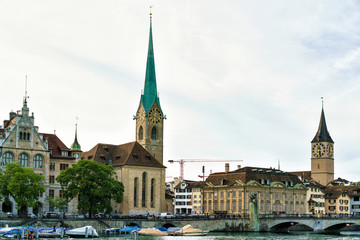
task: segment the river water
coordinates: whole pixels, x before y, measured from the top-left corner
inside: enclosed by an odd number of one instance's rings
[[[287,239],[296,240],[303,240],[307,239],[314,240],[322,240],[326,239],[337,240],[360,240],[360,235],[358,236],[329,235],[308,233],[292,233],[286,234],[264,233],[210,233],[206,236],[201,236],[197,237],[191,236],[161,236],[163,237],[137,236],[136,239],[139,240],[209,240],[249,240],[247,239],[256,240],[279,240],[277,239],[283,240]],[[134,236],[124,235],[119,236],[98,238],[100,240],[134,240],[135,238]]]

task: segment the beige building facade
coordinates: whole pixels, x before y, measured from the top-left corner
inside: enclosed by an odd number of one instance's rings
[[[230,172],[212,173],[206,180],[206,184],[204,194],[205,199],[204,203],[205,213],[208,214],[216,213],[237,214],[245,215],[249,214],[249,209],[250,195],[254,193],[257,195],[258,207],[259,214],[270,214],[274,213],[279,214],[285,213],[290,214],[302,214],[306,213],[307,209],[306,195],[307,189],[300,181],[297,176],[278,170],[270,169],[246,167]]]

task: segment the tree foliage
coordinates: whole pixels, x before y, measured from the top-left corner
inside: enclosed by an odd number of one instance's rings
[[[1,199],[4,198],[5,202],[10,203],[10,196],[14,198],[14,199],[17,204],[17,209],[21,209],[22,206],[28,206],[35,207],[37,201],[41,193],[45,192],[44,180],[44,176],[41,175],[34,172],[33,168],[23,167],[16,162],[5,164],[5,171],[0,173],[0,187]]]
[[[114,168],[110,165],[106,165],[90,160],[81,160],[73,166],[62,171],[56,179],[58,182],[62,182],[63,197],[69,202],[72,198],[78,197],[78,209],[88,211],[90,218],[93,213],[102,212],[110,213],[112,211],[111,202],[112,200],[118,203],[122,203],[123,197],[124,187],[122,183],[114,179],[115,174]]]
[[[53,207],[54,207],[58,209],[64,209],[67,203],[67,200],[63,198],[58,197],[52,198],[53,197],[48,197],[47,199],[49,203],[50,206]]]

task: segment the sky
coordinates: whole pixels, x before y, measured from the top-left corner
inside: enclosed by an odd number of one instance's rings
[[[55,133],[69,148],[74,140],[75,122],[78,115],[78,139],[83,151],[89,150],[98,143],[119,144],[135,141],[135,116],[144,84],[149,31],[149,6],[153,4],[153,36],[157,84],[162,108],[167,117],[164,124],[164,162],[168,179],[179,176],[179,163],[169,164],[168,160],[191,159],[244,160],[230,163],[230,170],[235,170],[237,165],[259,167],[278,167],[278,161],[283,171],[302,171],[311,169],[311,141],[315,135],[319,124],[323,97],[327,127],[334,142],[335,176],[354,181],[360,181],[360,112],[358,108],[360,101],[360,7],[359,1],[313,0],[292,1],[280,0],[230,0],[226,1],[214,0],[155,0],[151,1],[99,0],[16,0],[0,2],[0,119],[7,119],[10,111],[20,110],[25,92],[25,76],[27,75],[28,106],[35,116],[35,123],[41,133]],[[224,162],[212,163],[187,162],[185,166],[185,179],[198,180],[204,164],[206,173],[224,171]]]

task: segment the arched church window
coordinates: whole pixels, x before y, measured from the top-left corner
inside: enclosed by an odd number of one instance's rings
[[[7,165],[6,164],[14,161],[14,157],[13,153],[9,152],[6,152],[3,156],[3,165]]]
[[[43,158],[42,156],[38,154],[39,155],[35,155],[33,159],[33,167],[36,168],[42,168],[43,166]]]
[[[138,179],[137,176],[134,180],[134,207],[137,207],[137,203],[138,189]]]
[[[19,155],[19,157],[18,161],[20,165],[20,166],[27,167],[29,166],[29,156],[25,153],[23,153]]]
[[[139,128],[139,140],[142,140],[143,138],[143,128],[141,125]]]
[[[21,131],[20,134],[19,138],[21,141],[23,137],[23,133]]]
[[[153,127],[151,133],[151,138],[152,140],[156,140],[157,138],[157,131],[156,127]]]
[[[155,180],[153,177],[151,180],[151,193],[150,197],[151,207],[154,208],[155,206],[154,202],[155,204]]]
[[[29,142],[30,138],[30,133],[27,133],[27,139]]]
[[[142,207],[146,207],[146,191],[147,177],[147,173],[145,172],[143,172],[142,177]]]

